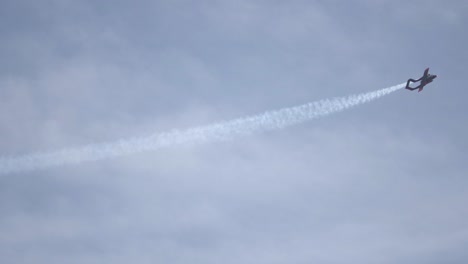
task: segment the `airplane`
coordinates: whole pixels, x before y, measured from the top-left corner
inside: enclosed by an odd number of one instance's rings
[[[424,86],[432,82],[437,76],[438,75],[433,75],[429,74],[429,68],[426,68],[422,77],[416,80],[409,78],[411,79],[408,79],[405,89],[411,90],[412,91],[418,89],[419,89],[418,92],[420,92],[423,90]],[[420,84],[417,86],[413,88],[409,86],[410,82],[414,82],[413,83],[417,82],[420,81]]]

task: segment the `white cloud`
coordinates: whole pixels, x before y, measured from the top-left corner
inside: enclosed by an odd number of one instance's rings
[[[419,263],[451,261],[455,263],[466,263],[466,170],[466,127],[462,118],[465,111],[462,70],[466,38],[463,29],[464,1],[410,7],[412,3],[374,2],[365,1],[338,6],[334,3],[278,3],[258,1],[185,3],[118,2],[111,4],[66,2],[62,4],[16,9],[7,0],[0,12],[12,10],[10,16],[3,15],[2,40],[9,44],[0,48],[3,60],[0,64],[0,118],[2,155],[25,153],[38,148],[52,149],[142,135],[150,132],[201,125],[285,106],[384,87],[401,82],[427,63],[444,74],[422,93],[401,92],[376,103],[290,129],[244,138],[228,143],[179,148],[27,174],[0,178],[0,253],[8,263],[91,263],[166,262],[175,263],[302,262]]]

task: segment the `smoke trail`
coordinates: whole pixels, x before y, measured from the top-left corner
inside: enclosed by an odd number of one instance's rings
[[[196,127],[181,131],[177,130],[155,134],[145,137],[134,138],[108,143],[94,144],[81,147],[50,152],[36,153],[0,159],[0,174],[30,171],[68,164],[75,164],[87,161],[93,161],[145,151],[181,144],[198,144],[202,143],[227,140],[237,136],[247,135],[257,132],[279,129],[350,108],[357,105],[371,101],[403,88],[405,83],[371,92],[337,98],[322,100],[298,106],[273,111],[205,126]]]

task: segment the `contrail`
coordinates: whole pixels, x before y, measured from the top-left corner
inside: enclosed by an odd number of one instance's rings
[[[0,174],[5,174],[32,171],[69,164],[76,164],[88,161],[94,161],[146,151],[182,144],[199,144],[207,142],[224,141],[236,137],[264,131],[274,130],[297,124],[316,118],[345,110],[354,106],[369,102],[403,88],[405,83],[371,92],[343,97],[322,100],[288,108],[265,112],[260,114],[217,123],[209,125],[191,128],[184,130],[174,130],[167,132],[157,133],[144,137],[137,137],[113,142],[88,145],[80,147],[48,152],[41,152],[17,156],[0,158]]]

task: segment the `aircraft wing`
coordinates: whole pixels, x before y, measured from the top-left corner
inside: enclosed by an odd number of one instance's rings
[[[422,76],[427,76],[429,71],[429,68],[426,68],[424,72],[424,75]]]

